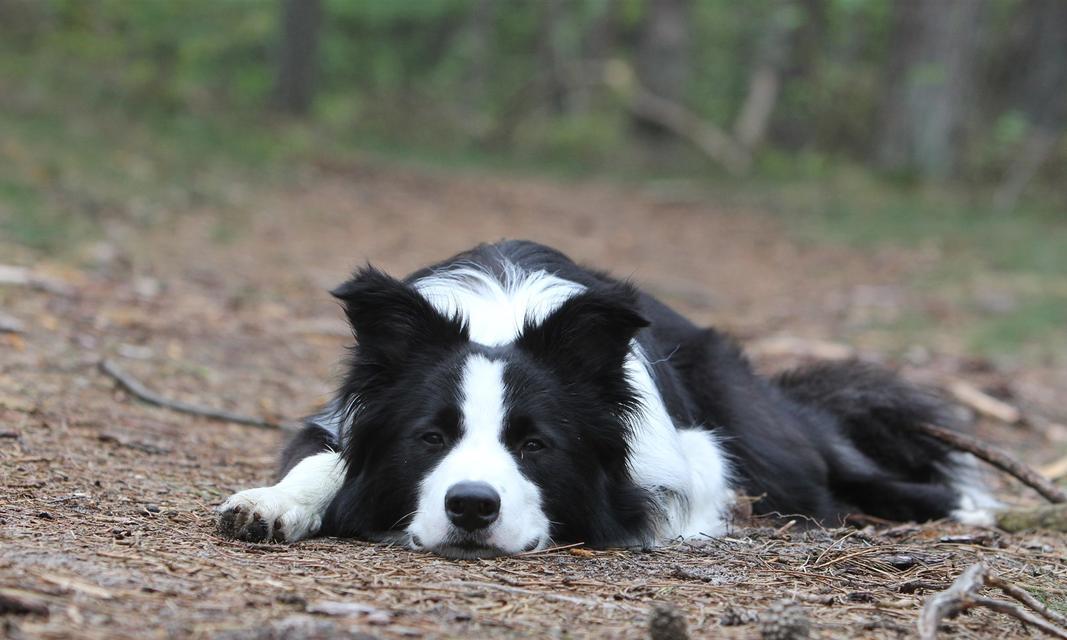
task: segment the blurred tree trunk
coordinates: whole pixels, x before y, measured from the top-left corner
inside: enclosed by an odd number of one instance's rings
[[[685,92],[691,72],[692,10],[691,0],[648,0],[645,17],[639,33],[636,51],[636,73],[640,84],[655,96],[676,104],[684,104]],[[655,136],[664,132],[660,126],[638,118],[638,131]]]
[[[782,87],[820,87],[824,82],[822,75],[829,30],[829,8],[826,0],[799,0],[794,3],[799,11],[799,23],[794,30],[790,52],[786,55],[781,75]],[[818,141],[818,127],[813,126],[812,115],[802,108],[795,108],[790,110],[778,110],[772,119],[770,136],[778,146],[793,151]]]
[[[1028,14],[1026,18],[1028,33],[1031,45],[1025,72],[1027,74],[1023,89],[1024,109],[1034,126],[1049,128],[1061,128],[1067,107],[1067,3],[1062,0],[1029,0],[1025,6]]]
[[[1031,126],[1031,131],[994,196],[996,207],[1003,209],[1013,209],[1028,185],[1055,151],[1062,137],[1067,113],[1067,0],[1029,0],[1024,6],[1024,24],[1029,43],[1028,51],[1022,66],[1026,71],[1021,94],[1022,108]]]
[[[321,0],[281,0],[282,28],[278,65],[274,94],[276,106],[283,111],[297,115],[306,114],[311,105],[314,97],[317,64],[317,53],[322,14]]]
[[[980,25],[985,0],[945,0],[929,1],[895,0],[895,22],[891,38],[887,94],[882,106],[881,129],[876,151],[876,162],[883,169],[900,172],[914,172],[924,177],[941,178],[951,176],[958,168],[960,153],[960,139],[974,89]]]
[[[569,111],[569,94],[564,67],[564,54],[560,51],[558,30],[563,22],[565,6],[560,0],[540,0],[538,51],[544,76],[545,101],[553,113],[561,114]]]
[[[494,25],[496,18],[496,3],[492,0],[478,0],[472,4],[463,29],[463,45],[466,50],[467,63],[462,83],[462,94],[459,99],[467,116],[478,124],[472,129],[482,135],[488,127],[487,114],[491,109],[490,91],[493,48]]]
[[[783,0],[772,12],[770,20],[761,37],[746,96],[739,111],[734,128],[734,136],[738,143],[750,150],[755,150],[761,145],[766,134],[772,113],[776,105],[787,60],[795,46],[796,34],[801,23],[802,7],[794,0]]]

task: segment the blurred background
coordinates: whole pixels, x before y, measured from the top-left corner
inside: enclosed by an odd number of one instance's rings
[[[508,237],[535,239],[636,283],[697,322],[731,332],[761,372],[775,371],[815,359],[862,358],[951,393],[982,439],[1015,453],[1050,478],[1067,478],[1067,0],[0,0],[0,476],[5,493],[0,502],[0,581],[20,594],[3,628],[20,637],[139,637],[146,619],[177,634],[238,634],[233,611],[296,635],[343,627],[291,627],[312,577],[292,561],[266,562],[214,538],[209,508],[236,490],[270,483],[283,433],[206,420],[141,402],[116,386],[116,371],[164,398],[277,423],[312,414],[332,396],[351,334],[328,291],[368,260],[398,277],[482,242]],[[409,585],[423,570],[394,569],[394,553],[321,541],[298,549],[335,576],[336,595],[362,593],[405,629],[491,629],[483,633],[533,633],[514,606],[479,600],[471,617]],[[978,550],[1028,560],[1004,569],[1051,608],[1067,613],[1052,563],[1063,546],[1052,536],[979,534],[950,537],[917,561],[957,567]],[[909,624],[921,596],[892,593],[893,609],[847,606],[889,635]],[[631,600],[649,594],[645,566],[622,560],[639,585],[595,562],[592,575]],[[1000,478],[997,494],[1011,504],[1033,504],[1034,496]],[[897,582],[883,559],[864,555],[856,566]],[[637,635],[628,603],[606,631]],[[899,534],[936,545],[941,527]],[[579,616],[559,633],[592,628]],[[768,601],[774,579],[752,592]]]
[[[178,289],[178,281],[214,283],[233,304],[273,299],[282,306],[286,277],[318,296],[352,265],[369,258],[401,270],[501,235],[539,238],[637,279],[703,321],[721,322],[744,336],[788,332],[847,343],[924,365],[934,352],[1003,371],[1038,371],[1048,405],[1067,378],[1067,7],[1063,0],[433,0],[158,0],[0,0],[0,248],[9,263],[149,279],[146,291]]]

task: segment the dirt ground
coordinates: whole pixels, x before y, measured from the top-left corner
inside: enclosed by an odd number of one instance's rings
[[[146,405],[122,391],[96,367],[105,356],[167,397],[278,420],[296,420],[325,399],[336,381],[338,361],[350,339],[327,289],[367,259],[399,275],[484,240],[528,238],[553,244],[581,260],[631,278],[698,320],[726,327],[751,345],[761,368],[778,369],[798,359],[791,349],[767,348],[769,337],[788,335],[810,340],[846,340],[868,358],[885,359],[852,327],[887,304],[929,304],[899,284],[940,257],[916,250],[867,252],[797,244],[774,219],[704,204],[668,203],[628,188],[354,166],[311,171],[296,187],[245,195],[237,211],[194,210],[145,232],[115,223],[106,243],[91,243],[76,259],[52,260],[0,243],[4,263],[31,266],[44,286],[0,286],[0,310],[23,327],[0,335],[0,634],[13,638],[647,637],[650,611],[661,603],[683,612],[693,637],[758,638],[774,603],[787,599],[811,625],[812,638],[912,637],[922,603],[978,559],[986,559],[998,574],[1062,608],[1067,601],[1067,545],[1060,534],[1002,532],[948,524],[881,524],[843,530],[804,529],[779,522],[745,522],[725,538],[643,552],[566,549],[513,558],[461,562],[350,540],[318,539],[287,546],[245,544],[216,536],[212,508],[233,491],[270,482],[283,433],[197,418]],[[1067,373],[1050,369],[1003,373],[984,363],[919,349],[895,364],[914,380],[937,383],[956,378],[999,393],[1057,423],[1048,401],[1067,393]],[[1037,633],[1004,616],[977,610],[944,623],[944,636],[956,638],[1037,637]],[[1039,431],[984,421],[976,429],[1035,465],[1049,462],[1055,450]],[[995,479],[1008,502],[1038,503],[1033,494]]]

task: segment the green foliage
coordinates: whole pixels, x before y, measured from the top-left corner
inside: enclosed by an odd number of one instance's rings
[[[995,357],[1010,356],[1017,359],[1021,356],[1037,361],[1044,361],[1048,364],[1062,364],[1067,356],[1062,350],[1067,336],[1067,294],[1054,294],[1031,297],[1009,312],[987,317],[975,323],[968,333],[968,346],[971,351]]]
[[[958,297],[974,272],[1027,280],[1015,312],[980,319],[959,332],[972,350],[997,354],[1020,344],[1063,344],[1064,292],[1057,285],[1067,277],[1067,227],[1062,144],[1032,193],[1041,196],[1010,215],[989,207],[989,185],[1013,165],[1034,126],[1025,112],[1005,100],[970,129],[968,184],[933,189],[885,181],[858,167],[867,162],[881,121],[895,0],[831,0],[796,3],[695,0],[689,20],[692,30],[685,107],[728,133],[745,99],[769,24],[791,28],[795,45],[788,58],[767,144],[756,156],[756,177],[724,183],[717,166],[690,146],[670,140],[647,146],[618,96],[594,84],[560,97],[551,85],[608,59],[634,62],[638,41],[652,6],[647,0],[578,0],[558,2],[555,22],[548,29],[549,4],[538,0],[417,0],[325,0],[314,107],[302,121],[281,117],[270,110],[280,29],[278,2],[261,0],[0,0],[0,233],[24,244],[55,251],[90,237],[114,217],[142,225],[206,205],[227,208],[244,188],[283,181],[293,158],[373,152],[388,159],[500,171],[518,167],[561,175],[604,173],[628,179],[688,176],[714,188],[716,198],[739,200],[781,212],[797,234],[819,242],[932,247],[949,257],[932,282],[917,283]],[[989,49],[1006,47],[1023,2],[992,0],[994,32]],[[898,322],[897,334],[928,329],[937,322],[919,313]],[[228,242],[238,230],[232,220],[222,220],[213,233],[217,242]],[[918,68],[915,77],[937,80],[938,70]],[[548,49],[563,67],[549,69]],[[596,45],[595,33],[609,33]]]
[[[766,169],[775,179],[758,180],[741,187],[724,187],[720,199],[738,199],[747,205],[775,211],[799,237],[816,244],[835,243],[875,250],[890,247],[903,247],[939,257],[934,268],[919,269],[907,286],[930,300],[937,300],[956,310],[952,323],[932,310],[913,309],[887,325],[866,327],[888,337],[879,343],[882,348],[904,348],[913,344],[942,342],[942,347],[1007,360],[1067,362],[1067,235],[1067,219],[1057,207],[1033,203],[1009,214],[984,204],[987,199],[980,193],[966,194],[954,189],[904,188],[873,179],[869,174],[816,159],[784,165],[790,169],[808,165],[809,171],[791,173],[780,167]],[[981,301],[988,297],[1003,298],[1001,308]]]
[[[597,164],[614,157],[627,167],[643,154],[620,104],[591,88],[585,99],[553,105],[545,85],[549,72],[568,74],[575,69],[549,70],[546,49],[567,65],[604,62],[604,56],[631,60],[651,6],[646,0],[575,0],[556,3],[555,19],[549,26],[550,4],[539,0],[421,0],[417,2],[325,0],[313,123],[354,138],[390,139],[397,145],[428,145],[441,151],[490,145],[521,157],[558,158],[561,148],[557,133],[571,137],[572,165],[584,157]],[[115,105],[139,116],[146,112],[226,113],[241,118],[263,116],[272,91],[279,25],[279,3],[260,0],[198,0],[130,2],[126,0],[9,0],[0,6],[0,71],[17,93],[48,92],[58,86],[84,109]],[[792,48],[771,127],[770,153],[779,153],[776,164],[813,151],[831,158],[866,161],[879,123],[893,20],[893,0],[828,0],[816,3],[739,3],[734,0],[699,0],[692,3],[686,107],[728,131],[742,106],[768,29],[775,24],[791,30]],[[989,133],[974,145],[970,164],[976,177],[1005,169],[1026,128],[1025,118],[1010,109],[992,120]],[[1022,10],[1017,0],[996,0],[992,6],[998,21],[1010,26]],[[569,132],[579,120],[596,124],[580,150]],[[550,131],[547,137],[511,135],[524,127]],[[589,43],[597,32],[605,34],[598,49]],[[915,76],[929,76],[930,69],[916,68]],[[716,171],[714,165],[701,163],[701,172]],[[661,159],[654,158],[645,167],[661,167]]]

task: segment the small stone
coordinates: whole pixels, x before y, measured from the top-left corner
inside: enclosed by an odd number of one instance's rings
[[[658,605],[653,610],[649,622],[649,635],[652,640],[688,640],[689,636],[685,619],[683,614],[673,607],[664,605]]]
[[[145,510],[151,513],[158,513],[162,510],[158,505],[150,503],[145,506]]]

